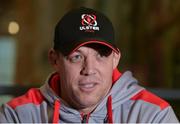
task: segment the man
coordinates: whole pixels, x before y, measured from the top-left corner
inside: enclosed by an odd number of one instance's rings
[[[15,98],[3,106],[0,111],[0,122],[25,123],[25,122],[32,123],[45,123],[49,122],[58,123],[129,123],[165,123],[178,122],[178,121],[172,109],[168,103],[156,96],[137,84],[137,80],[132,76],[131,72],[128,71],[122,74],[117,69],[118,64],[121,56],[119,49],[114,45],[114,32],[112,24],[106,16],[94,10],[86,8],[79,8],[69,12],[60,20],[55,29],[54,48],[49,51],[49,59],[56,72],[51,74],[44,86],[39,89],[33,88],[28,91],[25,95]]]

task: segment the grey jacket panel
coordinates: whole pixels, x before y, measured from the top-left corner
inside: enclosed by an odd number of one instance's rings
[[[0,123],[43,123],[48,122],[48,103],[47,101],[43,101],[39,104],[38,104],[31,102],[23,104],[21,104],[18,106],[12,106],[8,104],[13,101],[13,100],[3,105],[2,106],[0,109]],[[22,101],[21,97],[22,98],[26,99],[24,100],[30,99],[35,99],[32,97],[34,97],[33,95],[28,97],[27,96],[26,94],[28,94],[29,92],[32,93],[32,91],[30,90],[24,95],[17,98],[16,99],[17,103],[21,103]],[[39,91],[39,89],[35,89],[38,91]],[[28,100],[30,101],[32,100]],[[34,92],[34,89],[33,90]]]
[[[122,105],[119,109],[115,109],[114,112],[116,116],[115,115],[114,120],[116,120],[116,122],[127,123],[178,123],[178,120],[173,111],[171,107],[169,106],[161,110],[160,107],[155,105],[151,103],[146,102],[139,100],[137,104],[137,101],[128,101],[123,104]],[[118,117],[119,115],[119,119]],[[132,107],[133,106],[135,107]],[[125,113],[127,114],[124,114]]]
[[[113,118],[113,122],[118,123],[177,123],[179,122],[170,106],[166,106],[161,109],[161,103],[156,104],[146,99],[141,98],[135,99],[131,99],[136,95],[146,90],[137,84],[137,79],[133,78],[131,72],[125,72],[116,82],[109,93],[100,103],[97,107],[90,115],[88,122],[91,123],[102,123],[107,122],[107,102],[108,96],[112,95],[112,104]],[[59,100],[61,104],[59,111],[60,115],[59,116],[59,122],[70,123],[81,123],[82,118],[80,113],[76,110],[65,105],[63,100],[58,96],[55,93],[50,86],[48,82],[40,88],[41,94],[45,97],[40,103],[36,104],[32,102],[19,105],[14,108],[8,104],[4,104],[0,109],[0,122],[11,122],[26,123],[24,122],[33,123],[45,123],[52,122],[54,107],[55,100]],[[30,94],[27,99],[32,99]]]

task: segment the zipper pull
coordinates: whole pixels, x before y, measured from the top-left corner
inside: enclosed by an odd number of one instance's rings
[[[87,123],[87,116],[89,115],[83,115],[81,123]]]

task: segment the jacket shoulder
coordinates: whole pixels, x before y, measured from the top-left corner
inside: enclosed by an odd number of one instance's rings
[[[35,88],[31,88],[31,89],[24,94],[24,95],[14,98],[6,104],[8,104],[8,105],[14,109],[19,106],[24,105],[30,103],[37,105],[41,104],[44,99],[44,97],[41,93],[39,89]]]
[[[139,100],[141,100],[155,105],[159,107],[160,107],[161,111],[162,110],[168,107],[169,105],[169,103],[159,97],[152,93],[146,90],[143,90],[133,96],[131,99],[132,100],[136,100],[134,101]]]

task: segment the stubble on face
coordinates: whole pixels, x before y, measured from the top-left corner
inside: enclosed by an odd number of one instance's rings
[[[106,57],[107,56],[99,56],[96,50],[93,49],[88,47],[81,47],[81,48],[70,56],[70,58],[65,58],[61,59],[61,69],[59,70],[61,78],[61,96],[68,104],[76,109],[77,109],[84,112],[92,111],[97,105],[108,93],[111,88],[112,84],[112,73],[113,69],[112,64],[113,53],[112,53]],[[83,69],[87,69],[84,71],[88,71],[82,73]],[[71,60],[72,58],[73,62]],[[85,62],[88,61],[87,63]]]

